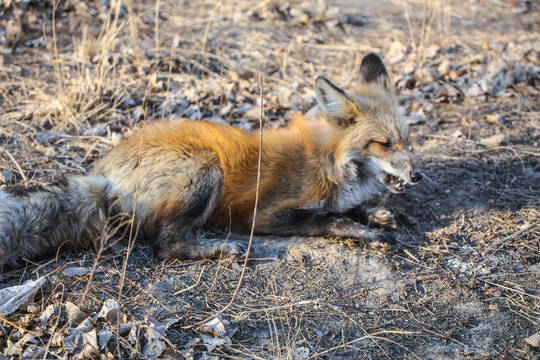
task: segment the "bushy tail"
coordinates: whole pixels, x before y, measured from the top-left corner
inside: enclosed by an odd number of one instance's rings
[[[6,265],[16,265],[23,258],[29,259],[57,251],[59,247],[74,249],[96,247],[107,221],[107,203],[106,194],[107,182],[105,178],[97,177],[85,177],[79,176],[66,179],[51,185],[32,188],[16,188],[5,191],[0,191],[0,273]]]

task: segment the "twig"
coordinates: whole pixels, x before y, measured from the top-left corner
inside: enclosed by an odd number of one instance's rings
[[[196,287],[197,287],[200,282],[205,269],[205,267],[203,266],[196,282],[196,283],[184,289],[178,291],[172,294],[175,296],[187,291],[188,291]]]
[[[492,243],[492,244],[489,248],[485,250],[485,253],[490,253],[497,250],[496,247],[505,243],[506,242],[515,238],[527,231],[532,229],[538,225],[538,223],[534,223],[536,224],[530,224],[524,227],[520,230],[512,234],[501,239],[499,239]]]
[[[213,9],[205,27],[205,31],[203,36],[202,47],[201,45],[202,51],[203,52],[207,51],[206,50],[206,46],[208,39],[208,35],[210,28],[212,22],[214,18],[216,10],[221,4],[223,0],[219,0],[216,4]]]
[[[281,305],[268,308],[257,309],[248,311],[244,311],[240,312],[238,316],[259,312],[267,312],[285,309],[295,307],[304,306],[314,304],[319,304],[319,299],[314,299],[316,300],[308,300],[300,301],[290,304]]]
[[[496,240],[490,247],[483,252],[483,253],[488,255],[477,265],[482,265],[494,256],[500,249],[499,245],[506,243],[506,242],[515,238],[528,231],[537,227],[539,223],[535,223],[525,227],[522,229],[512,234],[501,239]]]
[[[493,282],[480,279],[477,279],[477,281],[479,281],[489,285],[495,286],[508,291],[514,292],[531,297],[534,299],[540,300],[540,296],[535,295],[527,293],[527,292],[516,289],[509,287]]]

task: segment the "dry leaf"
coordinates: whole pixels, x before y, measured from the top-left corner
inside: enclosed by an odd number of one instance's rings
[[[122,316],[118,303],[113,299],[107,299],[104,303],[99,313],[95,317],[95,319],[102,318],[107,322],[112,325],[116,325],[121,320]]]
[[[227,336],[227,331],[221,315],[219,312],[212,320],[206,323],[199,326],[198,331],[209,334],[219,337],[223,337]]]
[[[77,306],[72,303],[68,301],[65,306],[66,312],[67,312],[66,317],[66,326],[72,328],[79,326],[86,318],[87,317]]]
[[[504,125],[504,121],[502,117],[498,114],[491,114],[486,116],[486,121],[491,124],[499,125],[500,126]]]
[[[42,277],[35,280],[30,280],[26,282],[22,285],[13,286],[0,290],[0,311],[0,315],[5,316],[10,314],[18,309],[22,306],[26,304],[29,300],[41,287],[45,282],[46,278]]]
[[[534,347],[539,348],[540,346],[540,332],[539,332],[523,340],[526,342],[531,346]]]
[[[229,336],[222,337],[218,337],[218,338],[210,336],[203,334],[201,334],[202,339],[204,344],[207,348],[207,352],[212,352],[216,347],[224,345],[232,345],[232,342]]]
[[[96,331],[97,330],[93,329],[87,332],[83,331],[78,331],[67,337],[63,341],[65,351],[69,354],[73,354],[72,358],[77,359],[87,359],[97,357],[99,354],[97,342],[97,336]]]
[[[480,144],[481,144],[489,148],[494,148],[498,146],[504,141],[506,140],[506,135],[504,134],[497,134],[480,140]]]

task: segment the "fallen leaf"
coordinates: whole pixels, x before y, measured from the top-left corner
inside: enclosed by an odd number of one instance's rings
[[[201,334],[202,340],[203,340],[203,344],[207,347],[207,352],[212,352],[216,347],[224,345],[232,345],[232,342],[229,336],[221,337],[213,337],[203,334]]]
[[[79,267],[65,267],[61,272],[61,274],[67,276],[67,277],[76,276],[83,276],[87,274],[91,271],[91,268]]]
[[[9,356],[7,357],[15,356],[19,354],[20,354],[23,349],[24,345],[29,344],[37,344],[39,340],[36,340],[36,334],[28,333],[26,333],[22,338],[15,343],[11,344],[8,348],[4,350],[4,355]]]
[[[66,302],[65,308],[67,313],[66,316],[66,326],[72,328],[76,327],[80,324],[85,320],[87,316],[74,304],[70,302]]]
[[[38,291],[45,282],[46,278],[42,277],[35,280],[30,280],[21,285],[12,286],[4,289],[0,290],[0,309],[0,315],[5,316],[10,314],[18,309],[27,303],[32,296]]]
[[[94,358],[99,355],[96,330],[93,329],[87,332],[83,331],[79,331],[63,339],[63,343],[65,351],[69,354],[73,354],[73,359],[85,359]]]
[[[506,140],[506,135],[501,133],[501,134],[494,135],[480,140],[480,143],[488,148],[494,148],[498,146],[504,141]]]
[[[486,116],[486,121],[491,124],[499,125],[500,126],[504,125],[504,121],[502,117],[498,114],[491,114]]]
[[[102,318],[107,322],[112,325],[116,325],[121,320],[122,316],[118,303],[113,299],[107,299],[104,303],[99,313],[95,317],[95,319]]]
[[[221,315],[219,312],[213,319],[206,323],[199,326],[198,330],[203,333],[205,333],[213,335],[219,337],[223,337],[227,336],[227,331]]]
[[[524,339],[530,346],[538,348],[540,347],[540,332],[539,332],[525,339]]]
[[[146,358],[156,358],[162,354],[166,349],[167,351],[168,346],[164,340],[165,336],[158,329],[151,327],[146,327],[146,331],[144,333],[144,345],[142,349],[142,355]]]

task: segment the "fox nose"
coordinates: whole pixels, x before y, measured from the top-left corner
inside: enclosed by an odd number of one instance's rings
[[[412,183],[416,183],[420,181],[423,177],[422,173],[418,171],[415,171],[410,173],[410,178],[412,182]]]

